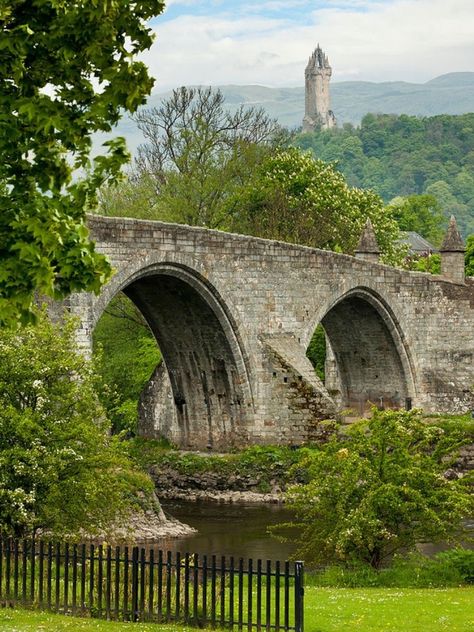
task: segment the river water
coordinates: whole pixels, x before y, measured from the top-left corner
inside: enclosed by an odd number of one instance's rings
[[[164,500],[160,503],[166,515],[173,517],[197,529],[199,533],[186,537],[160,540],[152,545],[165,550],[214,555],[220,555],[276,561],[284,561],[295,553],[295,545],[291,542],[282,543],[270,535],[266,529],[271,525],[291,521],[292,513],[282,505],[274,504],[231,504],[206,501]],[[449,547],[443,543],[419,545],[418,550],[426,555],[431,556]],[[474,520],[468,520],[465,525],[474,533]],[[474,543],[465,543],[466,548],[474,548]]]
[[[292,515],[284,506],[273,504],[231,504],[201,501],[191,502],[180,500],[165,500],[160,502],[167,516],[171,516],[197,529],[197,534],[181,538],[163,540],[156,543],[159,547],[168,550],[213,555],[220,555],[267,560],[286,560],[296,549],[292,543],[282,543],[269,535],[267,531],[268,526],[290,520]]]

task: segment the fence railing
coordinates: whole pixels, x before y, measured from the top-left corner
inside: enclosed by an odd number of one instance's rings
[[[285,563],[218,556],[212,556],[156,550],[152,548],[96,546],[28,540],[0,539],[0,604],[5,605],[19,605],[32,606],[72,615],[84,615],[115,620],[157,622],[184,622],[190,625],[253,631],[288,631],[303,632],[304,569],[302,562]]]

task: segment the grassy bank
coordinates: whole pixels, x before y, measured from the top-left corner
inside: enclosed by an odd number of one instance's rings
[[[474,587],[441,589],[336,589],[307,586],[305,598],[305,632],[345,632],[353,630],[360,632],[471,632],[474,628]],[[54,614],[21,610],[0,610],[0,629],[4,632],[35,632],[39,630],[50,632],[61,632],[66,630],[86,632],[119,632],[127,630],[138,632],[190,632],[194,629],[187,626],[147,624],[132,624],[73,618]]]

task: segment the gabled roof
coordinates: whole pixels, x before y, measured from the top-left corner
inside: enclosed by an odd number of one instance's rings
[[[408,255],[416,255],[430,253],[437,253],[438,249],[429,241],[418,233],[414,231],[401,231],[401,237],[398,241],[399,244],[404,245],[408,245]]]

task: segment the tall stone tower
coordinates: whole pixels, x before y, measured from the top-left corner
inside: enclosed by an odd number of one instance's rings
[[[330,108],[330,96],[329,85],[332,69],[326,56],[318,44],[309,61],[305,71],[305,115],[303,121],[303,131],[307,132],[311,132],[317,129],[328,129],[336,126],[336,119],[334,114]]]

